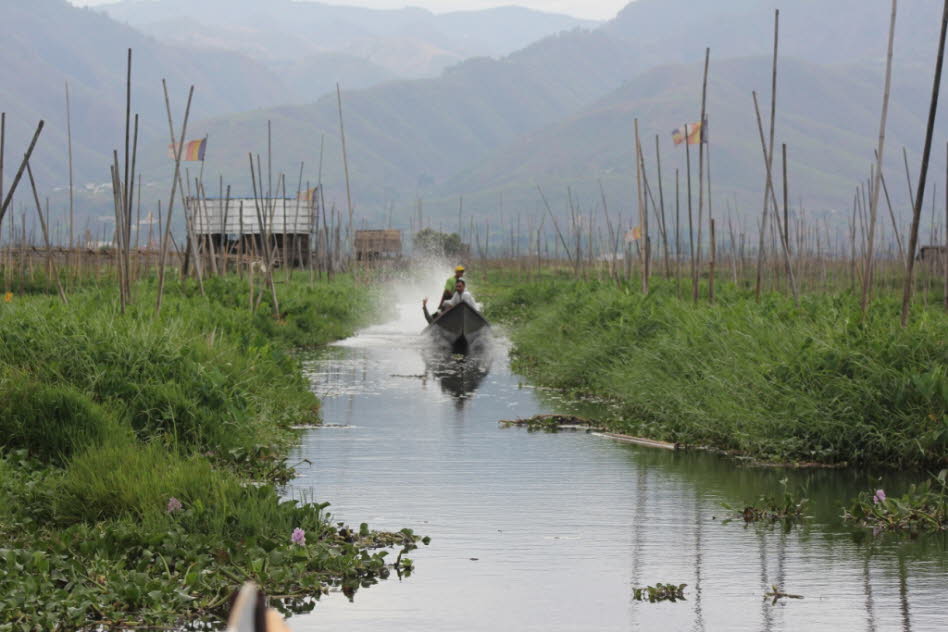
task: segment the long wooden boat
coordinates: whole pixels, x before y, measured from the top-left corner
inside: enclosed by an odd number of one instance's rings
[[[423,332],[445,341],[450,345],[453,353],[467,353],[468,350],[490,326],[488,322],[477,310],[462,302],[435,318]]]

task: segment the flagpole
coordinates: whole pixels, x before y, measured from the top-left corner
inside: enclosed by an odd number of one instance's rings
[[[698,215],[697,254],[697,263],[700,264],[701,258],[704,191],[704,124],[706,112],[706,104],[707,82],[710,52],[710,48],[706,48],[700,119],[698,123],[699,167],[699,192]],[[696,265],[694,270],[692,294],[694,303],[698,301],[699,295],[699,265]],[[686,143],[691,140],[686,138]]]

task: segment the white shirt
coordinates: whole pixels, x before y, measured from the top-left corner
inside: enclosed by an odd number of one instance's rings
[[[455,292],[451,299],[448,300],[443,303],[442,308],[444,309],[455,306],[462,302],[467,303],[472,309],[479,310],[470,292],[465,290],[463,293]]]

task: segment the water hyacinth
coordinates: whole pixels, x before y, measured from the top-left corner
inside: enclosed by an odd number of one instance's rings
[[[878,504],[884,502],[886,499],[886,495],[883,489],[877,489],[873,497],[874,504]]]
[[[291,542],[299,546],[305,546],[305,531],[298,527],[293,530],[291,537]]]
[[[167,513],[171,514],[183,509],[183,505],[180,500],[174,497],[170,497],[168,501],[166,509]]]

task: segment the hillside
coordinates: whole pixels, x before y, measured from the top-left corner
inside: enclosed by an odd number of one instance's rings
[[[191,50],[165,46],[92,10],[74,7],[63,0],[32,0],[28,3],[0,2],[0,37],[4,42],[3,62],[0,66],[0,82],[4,87],[0,110],[7,112],[7,157],[22,153],[39,118],[47,121],[33,164],[41,186],[62,186],[67,182],[64,85],[70,82],[76,183],[108,182],[111,150],[124,143],[126,48],[133,47],[133,109],[141,114],[141,144],[167,145],[167,125],[160,79],[167,78],[177,118],[181,116],[188,84],[197,86],[192,116],[196,119],[273,103],[283,86],[265,67],[245,57],[225,52],[197,55]]]
[[[285,0],[159,0],[126,0],[101,7],[113,18],[125,22],[167,43],[205,47],[242,53],[264,62],[282,62],[327,54],[342,54],[357,58],[403,79],[435,76],[445,68],[470,57],[506,55],[548,35],[580,26],[596,26],[595,22],[581,20],[567,16],[514,7],[435,14],[420,8],[384,10]],[[338,75],[335,79],[351,83],[362,83],[361,76]]]
[[[343,92],[345,124],[355,193],[360,209],[373,204],[382,205],[408,192],[428,192],[458,171],[525,132],[559,120],[617,85],[625,69],[613,63],[623,53],[615,41],[598,32],[575,30],[549,38],[501,60],[479,58],[456,65],[436,79],[390,82],[370,89]],[[311,166],[314,181],[321,137],[325,134],[324,179],[335,191],[344,190],[336,97],[331,93],[313,104],[264,109],[195,123],[195,134],[211,136],[205,172],[222,174],[240,188],[250,188],[246,176],[248,151],[265,155],[267,120],[272,121],[276,170],[296,174],[301,160]],[[160,147],[151,147],[143,157],[146,177],[160,173],[166,160]],[[582,51],[583,58],[572,62],[571,51]]]
[[[655,135],[660,139],[666,195],[674,195],[674,169],[680,169],[683,196],[685,184],[684,146],[673,147],[670,130],[699,116],[702,65],[657,67],[575,115],[494,151],[475,166],[444,183],[440,191],[450,199],[443,203],[443,213],[456,206],[456,195],[464,193],[468,209],[492,209],[501,191],[509,204],[532,207],[537,198],[536,183],[546,188],[549,198],[559,201],[569,184],[578,197],[592,204],[599,199],[598,181],[603,181],[615,208],[632,214],[634,203],[634,119],[638,116],[650,177],[655,182]],[[848,210],[855,187],[866,178],[877,139],[883,68],[873,65],[820,66],[795,59],[783,59],[780,66],[776,143],[788,144],[791,202],[814,210]],[[758,57],[717,62],[712,68],[709,89],[708,114],[715,204],[720,210],[726,203],[746,209],[759,209],[765,176],[751,93],[755,88],[766,120],[769,110],[770,59]],[[907,223],[908,204],[900,147],[910,147],[911,166],[916,170],[927,116],[926,90],[930,90],[930,76],[923,67],[897,66],[887,129],[887,176],[893,201]],[[944,158],[936,152],[932,168],[935,174],[944,172]],[[696,191],[697,154],[692,155]],[[744,217],[752,226],[753,213]],[[440,207],[429,203],[432,214]],[[943,123],[938,132],[948,130]]]
[[[705,44],[712,47],[709,115],[712,120],[716,197],[738,195],[737,204],[758,206],[762,176],[750,91],[757,88],[764,109],[769,104],[769,51],[772,46],[772,4],[737,0],[703,4],[679,25],[669,18],[685,0],[639,0],[602,28],[592,31],[577,30],[546,39],[499,60],[479,59],[457,65],[435,80],[391,83],[343,95],[355,202],[361,213],[381,215],[390,202],[396,202],[396,217],[408,218],[420,196],[430,217],[455,215],[459,194],[472,214],[495,214],[502,193],[508,208],[535,209],[537,199],[534,183],[544,184],[559,198],[570,184],[591,203],[598,198],[598,179],[604,179],[616,206],[632,200],[631,122],[638,116],[650,148],[657,132],[667,147],[671,128],[698,117],[701,65]],[[803,8],[812,16],[816,5],[807,1],[783,12],[782,42],[792,53],[781,54],[778,138],[789,145],[793,198],[803,197],[808,207],[846,208],[856,185],[868,169],[881,101],[886,2],[844,0],[822,9],[820,22],[802,26]],[[205,167],[237,182],[246,180],[246,152],[264,152],[266,120],[274,121],[277,170],[295,174],[302,159],[311,167],[307,175],[314,182],[321,136],[326,138],[323,175],[330,197],[342,205],[344,189],[335,99],[329,97],[309,106],[265,110],[202,122],[218,144]],[[890,117],[889,157],[895,160],[903,143],[918,157],[935,45],[931,17],[939,12],[933,0],[924,0],[902,8],[896,52],[899,66]],[[691,54],[686,64],[654,66],[654,60],[684,58],[680,41]],[[890,180],[901,185],[899,162],[892,162]],[[728,59],[718,49],[743,56]]]
[[[458,196],[464,194],[466,213],[483,216],[496,213],[502,194],[505,208],[533,212],[537,207],[536,182],[547,187],[557,208],[564,208],[563,192],[571,185],[588,207],[597,200],[600,177],[615,208],[631,211],[631,125],[637,116],[650,148],[657,132],[666,146],[670,129],[698,117],[701,62],[705,46],[712,47],[710,108],[716,206],[736,195],[740,206],[758,206],[762,176],[749,91],[758,89],[764,109],[769,98],[768,56],[772,46],[772,3],[735,0],[695,3],[684,0],[638,0],[601,28],[560,32],[499,59],[477,57],[449,67],[437,78],[394,81],[383,67],[373,67],[375,85],[341,82],[354,205],[359,215],[375,222],[394,202],[395,216],[405,223],[421,197],[427,217],[455,217]],[[869,165],[881,99],[882,71],[888,4],[885,0],[842,0],[828,4],[803,0],[782,11],[778,140],[789,144],[792,200],[802,197],[807,207],[844,208]],[[219,74],[198,84],[198,105],[189,137],[210,136],[204,175],[216,180],[220,173],[236,193],[250,193],[247,153],[266,157],[267,121],[273,126],[273,172],[289,174],[287,188],[295,190],[300,163],[305,162],[304,180],[317,181],[322,145],[322,175],[329,203],[346,204],[335,93],[306,104],[253,109],[263,101],[290,98],[294,91],[278,86],[261,90],[254,75],[255,62],[247,62],[233,82],[216,91]],[[940,11],[935,0],[900,5],[896,50],[897,72],[890,122],[889,157],[895,161],[902,144],[908,146],[916,167],[935,48],[935,19]],[[285,64],[263,79],[273,85],[277,77],[296,83],[327,81],[348,63],[357,77],[365,60],[347,54],[329,60],[321,55]],[[146,205],[164,195],[169,169],[163,133],[144,138],[139,163],[147,183]],[[172,75],[202,72],[211,54],[205,51],[184,63],[181,52],[138,35],[144,49],[161,51]],[[111,75],[119,92],[101,102],[120,104],[124,49],[112,43]],[[107,165],[100,156],[118,142],[117,132],[98,130],[96,146],[106,145],[83,164]],[[136,101],[160,105],[153,92],[136,92]],[[900,186],[904,178],[894,162],[889,179]],[[260,6],[255,0],[239,0],[233,13],[243,6]],[[377,14],[368,11],[364,28],[369,30]],[[207,98],[224,113],[208,113]],[[60,89],[54,78],[47,87],[54,96]],[[147,126],[164,119],[146,115]],[[38,4],[62,6],[62,2],[44,1]],[[65,76],[64,61],[55,70]]]

